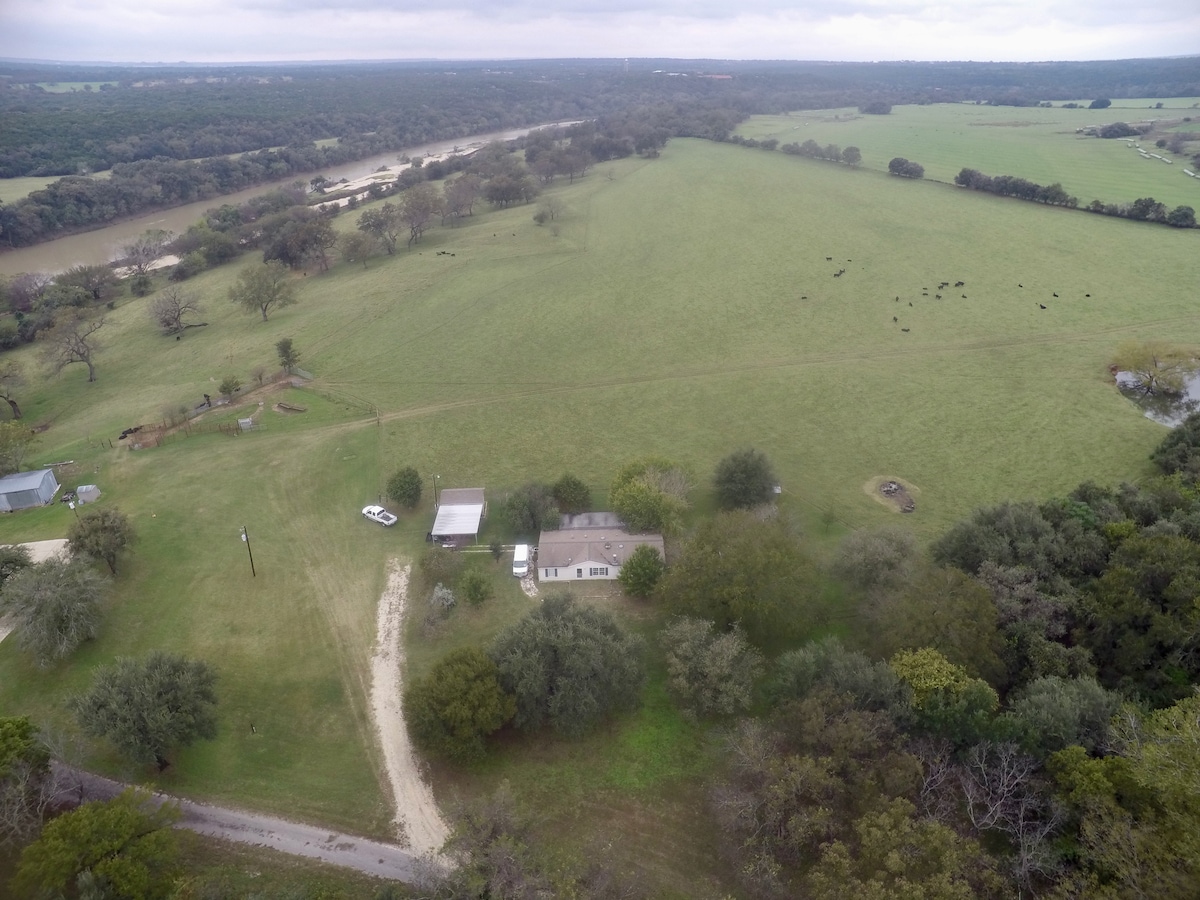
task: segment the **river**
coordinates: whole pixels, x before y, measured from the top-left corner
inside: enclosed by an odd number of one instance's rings
[[[515,139],[545,125],[493,132],[426,144],[359,160],[316,173],[297,173],[279,181],[264,183],[242,191],[144,215],[95,230],[65,237],[33,246],[0,253],[0,275],[13,275],[29,272],[55,273],[79,264],[106,264],[119,254],[119,249],[148,229],[162,229],[180,233],[199,220],[206,210],[225,204],[237,204],[278,187],[321,174],[335,181],[362,177],[388,165],[395,165],[400,155],[414,157],[451,152],[494,141]]]

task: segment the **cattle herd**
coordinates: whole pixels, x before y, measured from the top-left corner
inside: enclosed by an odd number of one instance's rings
[[[937,288],[938,293],[934,293],[933,300],[943,300],[943,294],[939,292],[952,286],[950,281],[939,281]],[[833,278],[841,278],[847,273],[847,269],[843,267],[832,273]],[[967,283],[963,280],[958,280],[952,283],[954,288],[964,288]],[[926,298],[930,297],[930,289],[926,287],[921,287],[921,296]],[[1050,307],[1039,301],[1034,301],[1040,310],[1046,310]],[[897,315],[892,315],[892,323],[899,325],[901,321]],[[902,333],[911,333],[911,327],[907,326],[899,328]],[[892,302],[899,303],[902,299],[900,295],[895,295]],[[1059,294],[1054,291],[1050,291],[1051,297],[1059,299]],[[833,256],[825,256],[825,262],[833,262]],[[808,295],[801,295],[800,300],[809,300]],[[961,299],[968,299],[967,293],[961,293]],[[1091,293],[1084,293],[1084,298],[1091,298]],[[908,301],[908,307],[914,307],[913,301]],[[1023,289],[1024,283],[1018,283],[1017,287]],[[845,262],[854,262],[851,258]]]

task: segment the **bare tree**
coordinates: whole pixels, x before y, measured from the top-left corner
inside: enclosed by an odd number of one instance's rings
[[[95,335],[107,323],[104,316],[81,315],[69,319],[61,323],[51,330],[47,338],[47,345],[43,353],[43,357],[55,375],[60,372],[68,365],[81,362],[88,366],[88,382],[96,381],[94,358],[100,347]]]
[[[165,335],[178,334],[191,327],[204,327],[207,323],[192,323],[184,322],[184,318],[191,315],[198,315],[201,311],[201,305],[196,295],[175,285],[163,289],[150,305],[149,314]]]
[[[1178,394],[1183,391],[1186,378],[1198,368],[1190,348],[1158,341],[1135,342],[1131,341],[1122,344],[1118,349],[1114,363],[1117,368],[1128,372],[1146,394]]]
[[[14,360],[6,360],[0,367],[0,398],[9,404],[14,419],[22,418],[22,413],[14,395],[27,384],[22,366]]]
[[[380,240],[373,234],[366,231],[356,231],[342,234],[339,239],[339,248],[343,258],[349,261],[361,262],[365,270],[369,259],[377,250],[380,246]]]
[[[922,737],[912,742],[908,749],[922,762],[922,776],[917,799],[919,812],[945,823],[952,821],[958,805],[955,776],[957,772],[952,742],[942,738]]]
[[[25,425],[15,420],[11,420],[0,424],[0,476],[20,471],[29,446],[37,440],[37,435]]]
[[[1037,879],[1053,875],[1061,868],[1061,862],[1049,843],[1062,825],[1062,810],[1037,783],[1037,761],[1014,744],[985,741],[972,747],[958,770],[958,779],[964,799],[967,818],[977,832],[992,830],[1005,834],[1011,841],[1015,852],[1011,862],[1015,876],[1025,888]]]
[[[53,797],[53,780],[50,776],[50,754],[35,725],[26,717],[2,717],[0,721],[0,848],[19,847],[29,842],[41,827],[45,813]]]
[[[482,179],[477,175],[470,172],[455,179],[447,180],[444,184],[443,189],[445,200],[445,214],[451,218],[456,219],[473,214],[474,205],[479,201],[482,195],[483,185]]]
[[[120,248],[124,259],[134,276],[144,276],[148,274],[151,265],[163,255],[167,243],[171,241],[174,235],[170,232],[160,229],[152,229],[146,231],[133,242]]]
[[[539,205],[538,212],[533,216],[535,222],[540,225],[548,221],[552,221],[562,214],[565,208],[563,202],[559,199],[555,197],[544,198]]]
[[[52,283],[52,277],[44,273],[33,272],[17,275],[8,283],[9,305],[14,312],[29,312],[36,307]]]
[[[984,742],[971,747],[959,772],[959,780],[966,802],[966,813],[973,827],[978,831],[993,829],[1007,830],[1007,826],[1019,817],[1019,809],[1028,799],[1030,782],[1037,765],[1036,761],[1013,743]]]
[[[374,236],[379,240],[388,255],[392,255],[395,251],[401,225],[399,209],[395,204],[387,202],[377,209],[368,210],[363,212],[359,219],[358,230]]]
[[[400,218],[410,229],[409,245],[419,241],[428,225],[443,210],[443,197],[432,184],[424,183],[411,188],[404,193],[400,211]]]

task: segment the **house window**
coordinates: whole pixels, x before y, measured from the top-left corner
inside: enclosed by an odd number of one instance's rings
[[[589,575],[592,577],[608,577],[608,567],[595,567],[589,569]]]
[[[583,576],[583,569],[581,568],[577,568],[576,573],[576,577],[578,578],[582,578]]]

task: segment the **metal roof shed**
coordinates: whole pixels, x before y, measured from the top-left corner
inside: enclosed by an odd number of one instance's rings
[[[51,502],[59,487],[52,469],[12,474],[0,479],[0,511],[6,512],[46,505]]]
[[[437,513],[431,533],[436,540],[457,539],[469,537],[477,540],[480,523],[486,511],[486,503],[483,488],[473,489],[447,489],[441,492]]]
[[[81,485],[76,488],[76,498],[80,505],[97,501],[101,497],[101,492],[97,486],[93,484]]]

